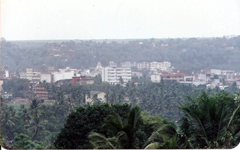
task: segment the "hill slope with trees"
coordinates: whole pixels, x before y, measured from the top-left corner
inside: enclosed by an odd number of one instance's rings
[[[240,70],[240,58],[239,60],[240,52],[240,36],[231,38],[201,38],[179,39],[149,39],[122,41],[115,40],[91,41],[85,41],[81,40],[71,41],[28,41],[10,42],[3,39],[2,42],[2,65],[8,67],[13,71],[22,71],[28,67],[31,67],[40,70],[44,69],[42,65],[53,66],[56,68],[62,68],[67,66],[75,68],[82,68],[95,67],[98,61],[107,66],[109,61],[114,61],[118,63],[126,61],[144,62],[159,61],[169,61],[176,68],[191,70],[198,70],[207,68]]]

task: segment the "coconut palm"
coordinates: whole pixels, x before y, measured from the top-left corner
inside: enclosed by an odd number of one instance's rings
[[[39,117],[34,117],[32,122],[30,123],[29,128],[29,129],[32,134],[32,140],[35,140],[37,136],[38,135],[43,131],[44,127],[43,128],[43,123],[41,122]]]
[[[161,126],[158,130],[153,132],[151,136],[149,137],[145,144],[144,149],[162,149],[160,148],[169,149],[187,148],[188,144],[188,143],[185,137],[177,132],[176,127],[171,124],[166,124],[162,126]]]
[[[23,107],[19,110],[19,117],[24,121],[24,125],[26,125],[31,119],[30,115],[27,109],[27,108],[24,107],[24,105],[20,105]]]
[[[204,92],[199,98],[195,99],[190,98],[191,102],[183,105],[181,108],[184,112],[185,122],[189,124],[189,130],[188,135],[194,148],[229,148],[233,147],[234,139],[235,138],[239,139],[240,135],[240,128],[239,124],[240,114],[240,99],[235,99],[235,96],[229,95],[225,93],[221,93],[213,96],[209,96]]]
[[[107,130],[107,135],[111,138],[108,138],[104,135],[98,134],[100,133],[91,132],[88,137],[94,148],[104,147],[107,148],[111,148],[130,149],[137,148],[136,142],[136,138],[135,134],[137,130],[137,122],[140,116],[140,109],[139,107],[135,107],[130,111],[127,122],[128,123],[124,124],[120,116],[116,113],[112,114],[107,117],[105,122],[102,127],[102,128]]]
[[[91,145],[96,149],[115,149],[119,147],[118,145],[117,147],[117,139],[116,137],[108,138],[107,138],[103,135],[99,133],[94,132],[90,132],[88,137],[90,140]]]
[[[3,108],[1,115],[1,127],[4,128],[2,129],[6,131],[7,139],[8,140],[12,139],[13,137],[13,130],[16,125],[18,121],[16,114],[16,113],[15,109],[11,106],[9,107],[5,106],[5,108]]]

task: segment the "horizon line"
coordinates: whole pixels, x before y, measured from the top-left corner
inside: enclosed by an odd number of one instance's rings
[[[232,38],[240,36],[240,35],[223,35],[223,36],[201,37],[174,37],[158,38],[153,38],[155,37],[149,38],[101,38],[103,39],[99,38],[100,39],[96,38],[90,39],[91,38],[82,39],[78,39],[74,38],[70,39],[71,38],[63,39],[22,39],[24,40],[18,39],[13,39],[9,40],[4,37],[0,37],[3,38],[7,41],[52,41],[50,40],[55,41],[74,41],[79,40],[83,41],[100,40],[138,40],[155,39],[190,39],[194,38],[201,39],[206,39],[223,38]]]

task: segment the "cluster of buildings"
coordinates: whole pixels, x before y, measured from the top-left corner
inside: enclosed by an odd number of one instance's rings
[[[157,61],[151,62],[144,62],[140,63],[127,61],[120,64],[122,65],[120,66],[125,67],[135,67],[139,70],[145,69],[150,70],[155,70],[170,71],[174,68],[171,67],[171,63],[167,61],[161,62],[155,62]]]
[[[27,68],[25,72],[20,72],[19,74],[19,78],[24,79],[28,79],[32,83],[36,84],[40,82],[54,83],[58,83],[56,84],[59,85],[66,83],[69,83],[73,85],[77,85],[92,84],[94,83],[94,77],[99,74],[101,74],[101,78],[103,82],[107,82],[111,84],[125,84],[129,81],[131,81],[133,74],[139,77],[143,76],[141,72],[133,72],[131,68],[133,67],[137,67],[140,71],[145,68],[146,69],[153,71],[154,70],[171,71],[172,70],[170,62],[151,62],[149,63],[145,62],[141,63],[131,62],[123,62],[119,67],[114,61],[110,61],[108,66],[104,67],[102,66],[100,62],[98,62],[96,67],[91,69],[86,69],[82,70],[78,69],[73,69],[69,67],[67,67],[63,69],[58,69],[58,71],[55,71],[53,67],[48,67],[48,69],[45,73],[34,71],[34,69],[32,68]],[[5,74],[9,77],[9,72]]]
[[[218,87],[221,89],[223,89],[231,85],[235,82],[236,82],[237,87],[240,88],[240,72],[236,72],[231,70],[208,69],[204,69],[197,72],[193,72],[192,75],[176,72],[157,71],[152,74],[151,75],[151,81],[154,82],[159,82],[163,79],[164,80],[175,80],[180,83],[186,84],[190,84],[198,86],[199,85],[205,85],[209,88],[213,88]]]
[[[62,69],[55,70],[54,67],[49,67],[44,73],[35,71],[31,68],[27,68],[25,72],[20,72],[18,76],[14,75],[14,77],[24,79],[28,79],[31,84],[31,88],[39,99],[48,99],[48,92],[43,86],[39,84],[40,82],[55,83],[60,87],[63,84],[80,85],[93,84],[95,76],[100,74],[102,82],[106,82],[112,84],[119,84],[124,86],[127,82],[131,81],[135,82],[134,79],[137,78],[139,79],[143,76],[142,69],[149,71],[148,75],[151,79],[151,81],[157,83],[163,80],[175,80],[180,83],[186,84],[197,85],[205,85],[210,88],[218,87],[222,89],[231,85],[235,82],[238,88],[240,88],[240,72],[237,72],[229,70],[207,69],[192,73],[191,75],[189,74],[182,73],[178,70],[174,71],[174,67],[171,67],[171,63],[166,61],[162,62],[141,62],[143,63],[129,62],[129,61],[121,63],[119,67],[114,61],[110,61],[108,66],[103,67],[99,61],[96,66],[92,68],[83,70],[77,69],[73,69],[69,67]],[[11,79],[11,74],[6,66],[1,72],[2,79]],[[133,66],[139,70],[136,72],[132,71]],[[0,92],[3,82],[3,80],[0,80]]]
[[[162,71],[166,71],[171,72],[173,69],[173,67],[171,67],[171,63],[166,61],[162,62],[155,62],[157,61],[151,62],[145,62],[139,63],[127,61],[120,64],[122,65],[118,67],[117,63],[113,62],[115,61],[111,61],[110,60],[109,65],[110,66],[102,68],[102,80],[103,82],[107,82],[113,84],[122,84],[126,83],[132,79],[132,76],[142,77],[142,73],[140,72],[133,72],[131,70],[132,67],[135,67],[140,71],[143,69],[145,69],[151,71],[158,71],[158,70]]]

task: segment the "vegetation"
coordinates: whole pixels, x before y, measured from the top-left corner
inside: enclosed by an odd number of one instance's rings
[[[75,68],[85,68],[94,67],[100,61],[103,65],[107,65],[109,61],[113,60],[119,63],[126,61],[144,62],[159,61],[170,61],[175,68],[189,69],[187,71],[198,70],[209,68],[239,70],[239,66],[240,60],[238,57],[240,54],[240,37],[238,36],[230,39],[224,38],[208,38],[202,39],[198,38],[182,39],[149,39],[126,41],[128,40],[116,41],[109,43],[102,41],[52,41],[51,43],[44,41],[33,41],[11,42],[4,40],[3,39],[1,44],[2,48],[2,57],[1,62],[3,66],[7,66],[17,72],[24,71],[27,67],[31,67],[41,71],[46,71],[46,66],[53,66],[56,68],[62,68],[68,66]],[[144,44],[139,44],[140,41]]]
[[[26,97],[31,97],[31,93],[29,93],[29,91],[30,81],[26,79],[13,79],[9,80],[5,80],[2,86],[3,86],[4,93],[5,92],[10,93],[12,94],[14,98],[19,97],[25,98]]]
[[[137,130],[137,123],[140,116],[140,109],[139,107],[135,107],[130,111],[127,119],[127,123],[125,125],[123,122],[121,118],[118,114],[114,113],[107,116],[106,120],[102,127],[106,129],[107,133],[110,137],[111,138],[107,138],[100,134],[95,132],[91,132],[89,136],[91,144],[96,148],[110,148],[117,149],[115,148],[122,149],[134,149],[138,148],[138,146],[136,142],[137,140],[136,134]],[[100,143],[99,147],[98,143]],[[110,145],[109,146],[109,147],[106,146]]]
[[[90,148],[112,148],[116,149],[147,148],[147,149],[164,148],[233,148],[239,143],[240,139],[240,94],[229,94],[222,91],[218,93],[207,94],[205,91],[197,97],[189,97],[187,101],[180,107],[182,114],[180,120],[175,123],[159,115],[153,116],[144,111],[141,111],[139,106],[132,106],[128,104],[106,104],[86,106],[78,106],[70,112],[69,109],[60,109],[61,107],[69,105],[61,105],[60,102],[53,106],[40,104],[34,99],[28,109],[23,104],[17,111],[12,107],[2,103],[1,118],[1,124],[3,136],[1,141],[7,145],[11,145],[15,148],[56,148],[60,149],[73,148],[77,149]],[[59,109],[65,112],[65,113],[59,113]],[[70,113],[67,118],[67,111]]]
[[[102,105],[93,105],[89,107],[83,106],[78,107],[76,110],[69,114],[67,122],[64,126],[54,143],[55,147],[59,149],[88,149],[92,148],[87,137],[89,132],[94,129],[95,132],[105,133],[101,130],[101,126],[103,123],[104,119],[109,113],[114,112],[119,112],[122,117],[125,118],[127,113],[130,109],[129,105],[115,105],[111,106],[108,104],[104,104]],[[78,137],[80,138],[75,138]]]
[[[220,93],[213,96],[209,96],[204,92],[201,96],[196,99],[190,98],[191,102],[185,104],[181,107],[184,113],[182,120],[181,128],[184,135],[190,139],[191,146],[194,148],[230,148],[235,145],[239,144],[240,136],[240,102],[239,95],[230,95],[226,93]]]
[[[100,82],[100,81],[92,85],[77,86],[73,86],[66,84],[58,88],[55,84],[41,83],[49,92],[49,96],[55,100],[54,105],[49,105],[39,102],[34,98],[30,105],[20,105],[17,107],[9,105],[9,100],[5,99],[1,99],[1,143],[16,148],[24,148],[28,147],[35,148],[56,148],[63,149],[70,148],[74,149],[91,148],[191,148],[231,148],[238,144],[240,140],[239,116],[239,94],[239,89],[237,89],[235,84],[226,89],[226,92],[221,91],[217,88],[211,90],[202,85],[197,87],[189,85],[180,84],[175,81],[162,81],[159,83],[153,83],[144,77],[137,86],[133,83],[129,82],[125,87],[118,85],[112,85]],[[85,104],[85,96],[89,95],[91,91],[97,90],[102,91],[106,93],[105,98],[108,103],[103,104],[95,98],[96,100],[94,105]],[[3,89],[14,92],[19,89],[10,88],[13,82],[6,82]],[[16,81],[13,83],[21,88],[26,82]],[[27,93],[23,87],[22,93]]]

